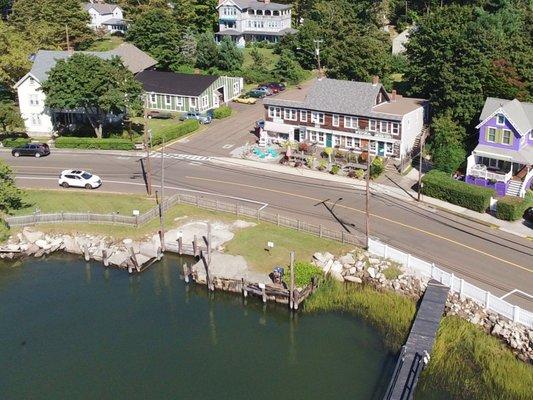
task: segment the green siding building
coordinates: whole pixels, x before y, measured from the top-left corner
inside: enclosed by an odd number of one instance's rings
[[[193,111],[204,112],[217,108],[222,104],[227,103],[240,95],[244,86],[243,78],[238,77],[216,76],[210,75],[188,74],[150,70],[145,70],[135,76],[142,84],[144,89],[148,94],[148,109],[175,112],[184,112]]]

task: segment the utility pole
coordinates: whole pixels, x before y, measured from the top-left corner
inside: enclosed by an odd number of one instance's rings
[[[160,238],[162,251],[165,251],[164,228],[163,212],[164,190],[164,152],[165,144],[164,135],[162,135],[163,141],[161,151],[160,150],[161,156],[161,176],[160,189],[161,197],[159,203],[160,230]]]
[[[315,54],[317,58],[318,70],[319,79],[323,78],[322,77],[321,61],[320,56],[320,44],[324,42],[323,41],[322,39],[317,39],[312,41],[315,43]]]
[[[366,172],[366,190],[365,213],[365,223],[366,245],[366,249],[370,248],[369,247],[370,223],[370,212],[369,208],[370,198],[370,190],[369,186],[370,180],[370,168],[371,164],[370,159],[370,140],[367,145],[367,149]]]
[[[424,130],[421,136],[420,142],[419,159],[418,183],[417,188],[417,201],[420,202],[421,200],[422,173],[423,161],[423,150],[425,145],[426,135],[426,131]]]
[[[152,193],[152,176],[150,156],[150,148],[148,138],[148,93],[145,93],[144,106],[144,144],[146,151],[146,170],[147,192],[150,197]]]

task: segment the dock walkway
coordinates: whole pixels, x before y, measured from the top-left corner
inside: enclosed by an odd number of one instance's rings
[[[408,338],[405,344],[402,348],[398,361],[386,394],[383,400],[407,400],[412,399],[419,376],[421,372],[429,360],[429,355],[433,347],[438,329],[441,321],[449,290],[447,286],[443,285],[435,280],[431,280],[428,285],[424,295]]]

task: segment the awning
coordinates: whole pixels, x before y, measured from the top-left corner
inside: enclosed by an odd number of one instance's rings
[[[286,134],[290,134],[294,132],[294,126],[284,124],[276,123],[269,121],[265,121],[265,125],[263,129],[266,131],[270,132],[274,132]]]
[[[516,162],[517,163],[529,165],[533,163],[533,147],[529,146],[526,146],[519,150],[515,150],[510,148],[493,147],[493,146],[479,144],[472,153],[478,156],[482,156],[499,160]]]

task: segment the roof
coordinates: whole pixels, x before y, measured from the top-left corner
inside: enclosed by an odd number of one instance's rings
[[[93,55],[103,59],[108,60],[115,56],[119,56],[126,67],[134,74],[151,67],[157,63],[154,59],[130,43],[124,43],[112,50],[105,52],[81,52],[81,53]],[[71,56],[74,52],[62,51],[40,50],[36,53],[30,73],[37,81],[42,82],[46,80],[49,72],[56,64],[58,60],[64,60]]]
[[[150,92],[188,96],[196,97],[200,95],[214,83],[218,78],[218,76],[208,75],[189,74],[151,70],[147,70],[139,73],[136,77],[143,85],[145,91]]]
[[[242,34],[251,35],[255,35],[274,36],[283,36],[287,34],[294,34],[298,31],[292,28],[286,28],[278,31],[260,31],[256,30],[248,31],[243,31]]]
[[[105,14],[112,14],[113,12],[116,8],[120,8],[119,6],[115,4],[101,3],[84,3],[83,5],[84,9],[88,11],[88,10],[92,8],[102,15]]]
[[[303,102],[299,102],[273,99],[264,99],[264,104],[271,105],[290,107],[304,108],[312,110],[342,114],[390,119],[391,120],[401,120],[404,115],[421,107],[427,102],[422,99],[407,98],[398,96],[396,101],[389,101],[390,97],[385,91],[381,84],[372,85],[372,83],[330,79],[325,78],[316,81]],[[386,102],[376,106],[375,103],[377,97],[380,92],[384,93]]]
[[[126,21],[122,19],[118,18],[111,18],[107,20],[103,22],[102,21],[102,25],[126,25]]]
[[[489,97],[486,100],[480,116],[480,122],[478,128],[489,119],[493,117],[497,112],[502,112],[515,128],[522,136],[526,134],[533,129],[533,103],[521,102],[517,99],[511,100]]]
[[[493,156],[497,157],[499,156],[502,158],[520,163],[530,165],[533,161],[533,146],[525,146],[519,150],[515,150],[511,148],[494,147],[489,145],[478,144],[473,151],[474,154],[481,155]]]
[[[262,1],[252,0],[231,0],[242,10],[250,8],[258,10],[285,10],[290,9],[293,7],[288,4],[284,4],[276,3],[272,2],[266,3]],[[217,8],[221,6],[220,3]]]

